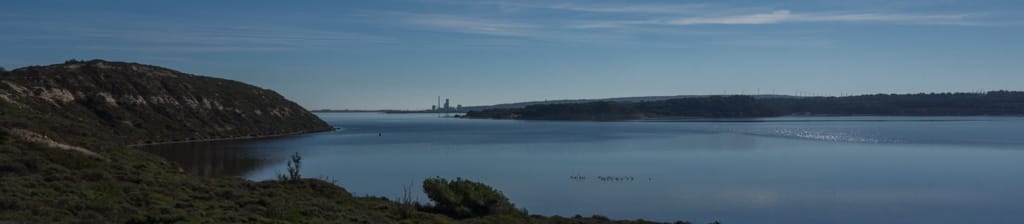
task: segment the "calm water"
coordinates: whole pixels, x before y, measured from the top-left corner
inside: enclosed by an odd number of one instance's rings
[[[688,220],[704,223],[715,220],[736,223],[1024,223],[1024,127],[1024,117],[798,117],[726,121],[562,122],[452,119],[423,114],[324,113],[320,116],[340,131],[255,141],[163,146],[153,150],[179,163],[190,172],[212,176],[238,176],[255,180],[270,179],[285,170],[284,160],[295,151],[303,155],[303,174],[308,177],[329,176],[356,195],[400,196],[405,184],[420,190],[418,182],[428,177],[461,177],[483,182],[503,191],[514,203],[534,213],[549,215],[600,214],[619,219]],[[600,180],[598,176],[620,177],[618,181]],[[587,176],[583,181],[570,176]],[[420,193],[421,202],[428,199]]]

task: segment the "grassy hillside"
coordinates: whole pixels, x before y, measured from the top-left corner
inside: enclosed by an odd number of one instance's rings
[[[881,94],[843,97],[769,97],[735,96],[715,96],[684,98],[658,101],[636,102],[592,102],[588,103],[532,105],[523,108],[507,109],[492,109],[468,112],[465,117],[474,118],[547,120],[622,120],[656,118],[735,118],[766,117],[790,115],[831,115],[906,116],[939,116],[1024,115],[1024,92],[1008,91],[994,91],[984,93]]]
[[[141,142],[160,142],[191,138],[195,139],[313,131],[329,128],[321,121],[273,92],[226,80],[181,74],[156,67],[127,63],[91,61],[17,69],[10,73],[0,73],[0,222],[29,223],[647,223],[609,220],[601,216],[568,218],[535,216],[515,208],[500,193],[481,184],[462,180],[449,181],[432,179],[428,195],[441,201],[436,205],[422,205],[408,201],[398,202],[376,197],[354,197],[339,185],[346,184],[317,179],[303,179],[295,175],[272,181],[255,182],[236,178],[207,178],[188,175],[173,164],[155,155],[125,146]],[[134,95],[146,99],[145,103],[130,100]],[[148,100],[162,94],[168,94],[164,100]],[[111,101],[102,93],[122,97]],[[501,209],[488,209],[493,205],[502,205]],[[477,200],[483,194],[486,200]]]
[[[494,109],[468,112],[465,117],[476,118],[546,120],[623,120],[666,117],[700,117],[723,118],[776,116],[776,112],[768,108],[758,100],[752,97],[742,96],[711,96],[707,97],[684,98],[647,102],[596,102],[573,104],[554,104],[532,105],[516,109]]]
[[[58,127],[73,126],[69,130],[88,130],[88,133],[62,133],[61,137],[71,134],[127,144],[136,144],[247,137],[329,130],[329,126],[301,107],[273,91],[230,80],[187,74],[159,67],[132,63],[93,60],[89,61],[69,61],[63,64],[20,68],[0,75],[0,101],[12,104],[4,112],[10,113],[21,112],[6,122],[24,126],[54,125]],[[105,136],[96,136],[96,132],[102,132]]]

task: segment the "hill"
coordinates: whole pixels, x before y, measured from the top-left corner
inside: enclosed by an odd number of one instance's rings
[[[756,99],[752,97],[742,96],[709,96],[707,97],[695,97],[679,98],[661,101],[621,102],[604,101],[584,103],[548,104],[532,105],[517,109],[493,109],[467,112],[466,117],[474,118],[545,120],[601,120],[599,121],[641,119],[663,117],[713,117],[717,118],[775,116],[776,114],[767,108]]]
[[[712,96],[679,98],[657,101],[644,101],[624,102],[606,101],[578,103],[529,105],[523,108],[507,109],[490,109],[467,112],[465,117],[472,118],[554,120],[619,120],[665,118],[746,118],[794,115],[813,115],[922,116],[966,116],[989,115],[1024,115],[1024,92],[1004,91],[993,91],[984,93],[879,94],[843,97],[766,97],[744,96]]]
[[[648,96],[626,97],[605,98],[597,99],[575,99],[555,100],[533,101],[500,104],[481,106],[470,106],[464,107],[458,112],[480,111],[490,109],[513,109],[522,108],[533,105],[566,104],[575,104],[601,102],[630,103],[644,102],[661,101],[676,99],[693,98],[703,98],[722,95],[677,95],[673,96]],[[760,99],[785,98],[798,98],[798,97],[782,95],[749,95],[752,97]]]
[[[992,91],[983,93],[929,93],[907,94],[878,94],[842,97],[811,97],[791,99],[773,99],[763,101],[772,109],[783,115],[862,115],[885,116],[971,116],[990,115],[994,116],[1003,115],[1024,115],[1024,92],[1016,91]]]
[[[254,137],[330,130],[331,127],[303,108],[273,91],[234,81],[210,77],[187,74],[160,67],[131,63],[92,60],[88,61],[72,61],[62,64],[21,68],[0,75],[0,101],[8,105],[1,113],[20,113],[7,117],[15,119],[2,121],[13,127],[28,127],[38,125],[51,125],[43,129],[72,131],[88,129],[88,133],[62,133],[61,137],[72,134],[82,137],[90,137],[123,144],[138,144]]]

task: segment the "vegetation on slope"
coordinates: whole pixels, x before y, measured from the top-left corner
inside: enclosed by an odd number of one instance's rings
[[[206,178],[188,175],[166,161],[151,154],[128,148],[119,148],[103,152],[104,159],[84,155],[79,152],[23,142],[4,132],[0,132],[0,192],[0,220],[51,223],[311,223],[651,223],[643,221],[615,221],[599,216],[573,218],[532,216],[514,209],[507,199],[489,187],[464,180],[450,182],[474,187],[449,187],[442,195],[435,192],[436,184],[448,181],[433,179],[423,182],[429,197],[438,199],[436,206],[418,205],[412,206],[378,197],[355,197],[334,183],[318,179],[292,179],[255,182],[234,178]],[[461,200],[450,200],[452,195],[460,195]]]
[[[442,178],[432,178],[424,180],[422,185],[429,198],[437,204],[430,209],[435,212],[457,218],[464,218],[479,217],[491,215],[523,215],[528,214],[524,211],[516,210],[515,206],[501,193],[494,189],[486,185],[462,179],[458,179],[450,181]]]
[[[63,126],[71,125],[70,130],[89,130],[85,133],[64,133],[60,136],[75,135],[92,138],[98,131],[114,138],[103,140],[126,144],[136,144],[249,137],[328,130],[332,128],[298,105],[286,99],[273,91],[230,80],[187,74],[159,67],[132,63],[112,62],[98,60],[80,61],[71,60],[63,64],[27,67],[0,74],[0,100],[12,104],[21,114],[12,116],[26,121],[21,126],[42,125],[54,125],[46,129],[57,130]],[[51,121],[27,123],[37,121]]]
[[[960,116],[983,115],[1024,115],[1024,92],[1001,91],[982,93],[881,94],[845,97],[757,98],[746,96],[718,96],[700,97],[644,102],[598,102],[574,104],[561,104],[533,105],[517,109],[494,109],[468,112],[465,117],[474,118],[553,120],[621,120],[655,118],[727,118],[766,117],[788,115],[896,115],[919,116]]]
[[[547,120],[622,120],[661,117],[706,117],[721,118],[774,116],[778,114],[768,108],[760,101],[752,97],[744,96],[712,96],[708,97],[681,98],[661,101],[643,102],[597,102],[574,104],[554,104],[532,105],[518,109],[496,109],[468,112],[465,117],[476,118]]]
[[[919,116],[963,116],[986,115],[1024,115],[1024,92],[1014,91],[993,91],[985,93],[953,93],[881,94],[841,97],[815,97],[765,100],[767,105],[783,114],[836,115],[896,115]]]

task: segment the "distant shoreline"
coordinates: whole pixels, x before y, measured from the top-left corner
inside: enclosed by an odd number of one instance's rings
[[[632,102],[599,102],[564,104],[550,104],[532,105],[521,108],[501,109],[491,109],[469,112],[463,117],[476,118],[526,120],[575,120],[598,121],[657,120],[684,118],[689,119],[750,119],[789,116],[1024,116],[1024,91],[991,91],[984,93],[951,93],[883,94],[837,97],[769,98],[759,98],[748,96],[714,96],[699,98],[684,98],[656,101]]]
[[[320,113],[357,113],[376,112],[384,112],[381,110],[312,110],[309,112]]]

